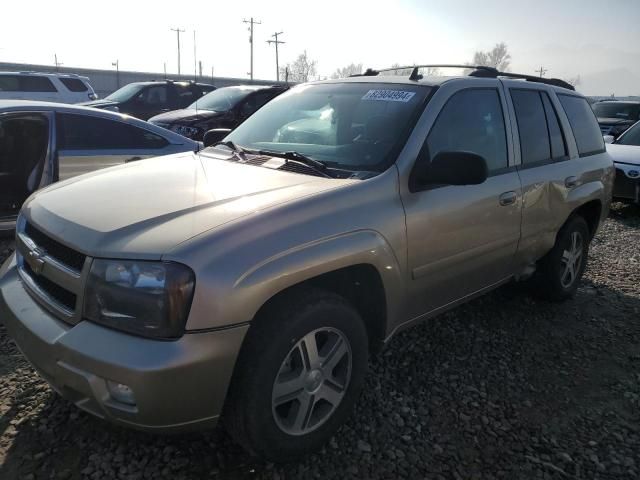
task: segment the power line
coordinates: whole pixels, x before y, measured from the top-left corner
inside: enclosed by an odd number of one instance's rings
[[[256,20],[251,16],[250,20],[243,20],[243,23],[247,23],[250,24],[249,30],[250,34],[249,40],[250,46],[250,70],[249,74],[252,81],[253,79],[253,36],[254,24],[261,24],[261,22]]]
[[[186,30],[177,28],[173,29],[172,27],[171,31],[175,31],[177,35],[177,54],[178,72],[179,76],[181,72],[180,46],[180,33],[186,32],[184,31]]]
[[[276,64],[277,80],[279,83],[279,64],[278,49],[278,45],[286,43],[286,42],[278,40],[278,36],[283,34],[283,32],[277,32],[272,35],[275,39],[276,40],[268,40],[267,43],[270,44],[274,44],[275,46],[276,60]]]
[[[541,78],[549,71],[542,66],[537,70],[535,70],[536,74],[537,72]]]

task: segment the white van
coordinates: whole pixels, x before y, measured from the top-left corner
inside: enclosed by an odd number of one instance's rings
[[[97,99],[97,96],[87,77],[72,74],[26,72],[0,72],[0,99],[33,100],[73,104]]]

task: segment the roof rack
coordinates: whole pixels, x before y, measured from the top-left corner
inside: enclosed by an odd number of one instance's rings
[[[517,79],[522,79],[528,81],[556,86],[571,90],[575,90],[574,86],[563,80],[555,78],[546,78],[508,72],[502,72],[493,67],[480,65],[466,65],[444,64],[433,64],[429,65],[416,65],[396,67],[375,70],[368,68],[364,73],[351,76],[376,76],[383,72],[402,70],[411,70],[409,80],[417,81],[423,78],[423,75],[418,72],[422,68],[462,68],[467,70],[471,70],[468,76],[487,78],[496,78],[501,77]]]

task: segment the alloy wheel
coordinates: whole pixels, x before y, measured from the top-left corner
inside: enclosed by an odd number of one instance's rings
[[[304,435],[318,428],[332,416],[344,397],[351,378],[352,362],[352,353],[348,338],[340,331],[333,328],[320,328],[309,333],[300,339],[287,354],[274,381],[272,392],[272,411],[276,423],[283,432],[292,435]]]
[[[583,239],[581,233],[577,231],[573,231],[570,236],[567,247],[563,251],[561,259],[561,264],[560,281],[563,288],[570,288],[576,280],[579,274],[583,259]]]

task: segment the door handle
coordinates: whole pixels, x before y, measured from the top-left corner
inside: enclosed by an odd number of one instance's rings
[[[141,160],[141,157],[135,156],[130,158],[129,158],[125,160],[125,163],[130,163],[128,162],[134,161]]]
[[[565,187],[570,188],[572,188],[576,186],[578,182],[578,181],[577,177],[573,176],[570,176],[566,178],[564,182]]]
[[[514,204],[515,203],[517,199],[517,195],[515,191],[510,191],[502,193],[499,197],[499,202],[501,206],[505,206]]]

